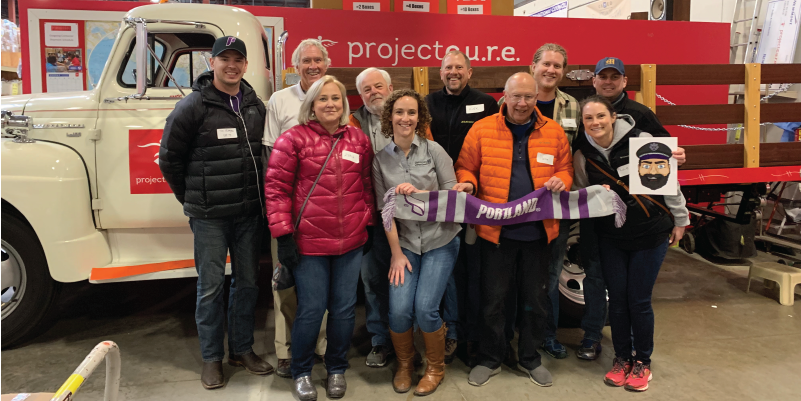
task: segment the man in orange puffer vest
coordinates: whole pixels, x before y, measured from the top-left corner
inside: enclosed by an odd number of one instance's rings
[[[506,310],[517,306],[519,334],[518,350],[519,366],[538,386],[552,385],[552,376],[541,363],[541,357],[536,350],[545,338],[548,301],[547,294],[550,253],[548,243],[559,235],[559,220],[545,220],[504,226],[476,226],[481,248],[481,270],[482,339],[479,345],[479,364],[470,372],[468,383],[480,387],[499,371],[507,345],[504,333]],[[516,73],[507,80],[504,92],[506,101],[499,113],[476,122],[468,133],[455,166],[459,188],[483,200],[502,203],[518,199],[543,186],[555,193],[570,189],[573,179],[572,156],[567,138],[561,126],[552,120],[541,115],[536,107],[537,87],[533,77],[526,73]]]

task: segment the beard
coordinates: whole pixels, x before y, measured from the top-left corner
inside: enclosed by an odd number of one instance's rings
[[[381,100],[380,104],[365,103],[365,108],[372,114],[379,116],[381,116],[382,113],[384,108],[385,102],[385,100]]]
[[[643,175],[640,175],[641,183],[643,186],[651,190],[656,190],[665,186],[667,183],[670,175],[652,174],[647,174]]]

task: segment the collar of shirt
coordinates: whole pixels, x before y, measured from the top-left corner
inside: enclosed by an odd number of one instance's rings
[[[243,93],[241,90],[234,96],[220,90],[216,87],[213,88],[218,94],[225,104],[234,111],[238,113],[241,107],[242,102],[243,98]]]
[[[410,147],[410,154],[415,148],[419,148],[421,144],[420,136],[415,133],[413,139],[412,143]],[[397,154],[400,150],[401,155],[403,153],[402,149],[396,144],[395,145],[394,139],[392,143],[392,147],[393,153]]]
[[[456,101],[460,102],[467,97],[470,91],[470,89],[469,84],[467,84],[460,93],[459,95],[455,95],[451,94],[447,91],[447,88],[443,87],[443,92],[447,100]]]
[[[303,91],[300,83],[294,85],[294,90],[296,94],[301,101],[304,101],[306,97],[306,93]]]

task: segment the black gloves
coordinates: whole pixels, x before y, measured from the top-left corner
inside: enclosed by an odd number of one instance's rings
[[[363,255],[365,255],[371,251],[373,245],[374,231],[374,227],[372,226],[367,226],[366,229],[368,234],[368,238],[366,243],[364,244],[363,249]]]
[[[289,234],[276,238],[278,246],[278,260],[286,269],[294,270],[298,265],[300,256],[296,244],[292,235],[290,234]]]

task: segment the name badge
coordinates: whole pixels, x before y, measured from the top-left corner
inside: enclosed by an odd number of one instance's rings
[[[470,114],[482,112],[485,110],[484,104],[478,104],[474,105],[467,105],[466,108],[466,114]]]
[[[359,155],[356,153],[345,150],[342,153],[342,159],[347,160],[358,164],[359,162]]]
[[[540,163],[549,165],[553,165],[554,157],[553,155],[541,153],[537,153],[537,162]]]
[[[623,164],[625,165],[620,166],[617,170],[619,177],[629,176],[629,165],[627,164]]]
[[[561,122],[562,127],[565,128],[577,128],[577,126],[576,119],[563,119]]]
[[[237,133],[236,128],[226,128],[222,129],[217,129],[217,135],[218,139],[228,139],[237,138]]]

